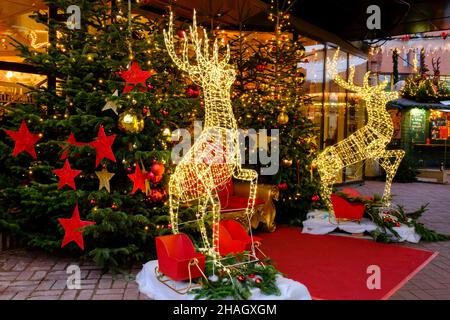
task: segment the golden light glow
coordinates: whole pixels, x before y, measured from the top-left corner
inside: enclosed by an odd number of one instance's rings
[[[173,16],[170,14],[169,31],[164,30],[164,38],[166,47],[170,56],[178,68],[186,72],[193,81],[202,87],[205,110],[205,121],[203,131],[194,144],[180,161],[169,181],[169,199],[171,223],[173,232],[179,233],[179,221],[178,210],[181,203],[198,201],[196,218],[202,237],[204,245],[203,250],[211,255],[217,264],[218,255],[218,224],[220,220],[220,203],[217,191],[223,190],[232,177],[250,182],[249,198],[245,212],[249,222],[253,213],[257,187],[257,173],[253,170],[241,168],[237,124],[233,114],[230,96],[231,86],[235,80],[235,72],[228,62],[230,57],[230,50],[228,46],[224,59],[219,59],[219,48],[217,38],[211,49],[205,29],[201,38],[197,29],[196,19],[194,10],[193,24],[189,31],[189,35],[184,37],[181,53],[181,57],[177,56],[173,35]],[[208,207],[212,214],[212,234],[213,242],[209,239],[205,223]],[[195,54],[195,63],[190,62],[188,50],[188,41]]]
[[[368,119],[366,125],[355,132],[345,139],[332,146],[326,147],[318,156],[313,163],[317,168],[321,178],[322,187],[321,194],[330,212],[333,212],[330,196],[332,192],[332,187],[336,180],[341,169],[367,159],[372,159],[377,161],[386,172],[386,181],[382,200],[385,207],[390,207],[390,194],[391,184],[400,163],[404,155],[404,150],[386,150],[386,147],[391,140],[394,132],[394,128],[390,114],[386,111],[386,103],[389,101],[398,97],[398,93],[384,91],[387,81],[375,86],[369,86],[369,81],[370,71],[364,75],[363,86],[358,86],[353,83],[355,68],[351,67],[348,81],[341,78],[338,73],[337,65],[337,61],[339,50],[337,50],[332,60],[327,59],[328,73],[338,85],[347,90],[357,93],[366,103],[366,107]]]

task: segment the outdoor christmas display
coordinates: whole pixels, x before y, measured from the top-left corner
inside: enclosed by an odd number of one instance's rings
[[[399,95],[395,92],[385,92],[386,81],[376,86],[370,86],[369,81],[370,71],[364,75],[363,86],[358,86],[352,83],[355,71],[354,67],[352,67],[347,81],[341,78],[338,73],[337,66],[337,58],[340,50],[337,50],[332,60],[328,61],[328,69],[330,75],[338,85],[347,90],[355,92],[366,102],[367,118],[367,124],[348,137],[334,145],[326,148],[320,153],[314,163],[321,177],[322,186],[321,195],[327,206],[329,211],[333,214],[334,210],[330,197],[332,192],[332,187],[336,180],[339,171],[348,166],[369,159],[377,160],[381,166],[386,172],[386,181],[383,196],[383,205],[389,209],[391,199],[390,189],[392,181],[404,154],[404,150],[387,150],[386,147],[391,140],[394,130],[391,117],[386,108],[386,103],[390,100],[394,99]]]

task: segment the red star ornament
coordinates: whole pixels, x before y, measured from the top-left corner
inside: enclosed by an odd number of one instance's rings
[[[56,169],[52,171],[58,176],[60,180],[58,185],[58,189],[60,189],[66,185],[70,186],[72,189],[76,190],[74,179],[77,176],[82,172],[81,170],[77,170],[71,169],[68,159],[66,159],[64,166],[60,169]]]
[[[133,184],[132,194],[134,194],[137,190],[141,189],[140,190],[145,193],[146,191],[146,186],[145,182],[147,175],[147,173],[142,172],[140,167],[138,163],[136,166],[135,173],[133,174],[128,174],[128,177],[133,181],[134,185]]]
[[[118,75],[126,81],[123,93],[126,93],[132,90],[139,84],[143,85],[139,87],[139,91],[146,91],[147,89],[146,84],[146,80],[157,72],[155,70],[143,71],[139,66],[139,64],[135,61],[133,61],[129,70],[116,72],[117,76]]]
[[[62,241],[61,248],[62,248],[69,243],[73,241],[84,251],[84,245],[83,234],[84,230],[80,229],[86,226],[96,224],[92,221],[84,221],[80,220],[79,210],[78,208],[78,203],[75,208],[72,216],[70,219],[64,218],[58,218],[59,223],[61,224],[65,231],[64,237]]]
[[[35,159],[37,159],[36,151],[34,146],[40,138],[38,134],[32,134],[29,130],[25,121],[23,120],[20,127],[18,131],[6,130],[5,128],[4,130],[15,142],[15,144],[12,155],[14,157],[21,153],[25,151]]]
[[[75,137],[73,133],[71,133],[69,137],[65,142],[67,143],[65,144],[63,144],[62,147],[63,149],[67,147],[67,148],[62,154],[60,158],[62,160],[66,159],[67,157],[67,155],[70,149],[71,148],[66,145],[73,146],[83,146],[88,144],[89,143],[77,142]]]
[[[96,141],[90,143],[90,144],[96,151],[96,167],[99,165],[102,159],[106,158],[113,161],[113,162],[117,162],[114,154],[112,150],[112,144],[113,144],[116,137],[115,133],[114,135],[106,136],[103,125],[101,126],[98,133],[98,137]]]

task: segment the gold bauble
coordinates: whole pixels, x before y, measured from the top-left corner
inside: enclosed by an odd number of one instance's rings
[[[283,158],[282,161],[282,166],[286,168],[290,167],[292,165],[293,161],[292,159]]]
[[[136,114],[134,111],[130,110],[120,113],[118,122],[120,128],[128,133],[137,133],[141,132],[144,128],[144,121],[141,115]]]
[[[305,55],[305,50],[304,46],[300,45],[300,46],[295,52],[297,59],[300,59],[304,57]]]
[[[279,124],[283,125],[287,124],[289,120],[289,116],[284,112],[286,111],[283,111],[278,115],[277,120]]]

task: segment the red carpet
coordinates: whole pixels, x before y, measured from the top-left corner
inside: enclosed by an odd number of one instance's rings
[[[262,249],[274,262],[278,269],[288,277],[304,284],[308,289],[313,299],[321,299],[344,300],[350,299],[363,300],[374,300],[387,299],[392,295],[412,277],[432,260],[438,253],[408,248],[398,245],[377,243],[373,241],[333,235],[316,235],[302,234],[300,228],[288,227],[280,227],[273,233],[261,233],[257,235],[263,238]],[[366,273],[369,265],[378,265],[381,270],[381,289],[367,289],[367,280],[372,273]]]

